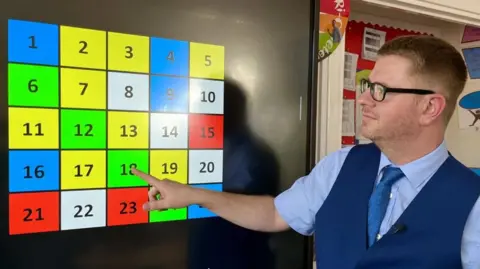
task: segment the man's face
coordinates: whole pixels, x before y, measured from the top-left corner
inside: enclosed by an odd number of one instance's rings
[[[412,94],[391,93],[387,93],[384,100],[380,102],[373,99],[369,91],[365,91],[359,98],[358,102],[362,107],[362,111],[363,115],[362,120],[361,131],[363,136],[373,141],[394,140],[413,136],[418,133],[420,127],[419,124],[415,99],[419,97]],[[413,77],[409,71],[411,67],[410,61],[400,56],[382,56],[377,59],[376,64],[369,77],[370,82],[379,83],[387,87],[398,88],[418,88]]]

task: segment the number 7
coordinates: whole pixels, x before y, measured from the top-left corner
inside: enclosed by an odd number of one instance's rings
[[[83,86],[83,88],[81,92],[81,95],[85,95],[84,94],[88,86],[88,83],[84,83],[80,82],[79,85],[82,86]]]

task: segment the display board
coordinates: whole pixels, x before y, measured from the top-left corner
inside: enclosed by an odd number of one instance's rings
[[[2,157],[0,191],[0,267],[12,269],[42,268],[55,269],[84,269],[101,268],[134,269],[160,268],[167,269],[311,269],[312,255],[310,240],[291,230],[280,233],[256,232],[231,223],[196,205],[174,210],[146,212],[141,206],[148,200],[148,184],[130,173],[133,166],[158,178],[165,178],[198,188],[252,195],[277,195],[312,168],[314,146],[310,142],[315,136],[311,109],[316,107],[312,89],[316,88],[318,34],[318,0],[268,0],[142,1],[94,0],[74,1],[52,0],[19,0],[5,2],[0,11],[2,41],[0,45],[0,112]]]
[[[50,23],[9,19],[8,26],[9,184],[9,212],[10,234],[42,232],[210,217],[213,213],[197,206],[148,213],[140,208],[148,199],[148,184],[132,174],[129,168],[136,167],[157,177],[170,179],[208,189],[222,190],[224,47],[216,45],[84,28]]]

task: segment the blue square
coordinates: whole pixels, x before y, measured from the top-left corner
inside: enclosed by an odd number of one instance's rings
[[[188,102],[189,98],[188,83],[188,78],[182,78],[159,76],[151,76],[150,89],[150,110],[153,112],[181,112],[188,113]]]
[[[159,74],[179,76],[188,76],[189,62],[189,45],[187,41],[174,40],[156,37],[152,37],[150,44],[151,65],[150,69],[152,74]]]
[[[54,150],[49,150],[45,151],[41,150],[31,150],[27,151],[9,151],[9,186],[10,192],[23,192],[44,191],[59,190],[59,152]]]
[[[195,219],[204,218],[217,217],[217,215],[205,208],[203,208],[197,205],[192,205],[188,207],[188,219]],[[201,188],[202,188],[214,191],[218,191],[221,192],[223,188],[222,189],[222,184],[194,184],[190,186]]]
[[[58,65],[59,59],[59,30],[58,25],[44,23],[15,20],[9,20],[8,25],[8,60],[11,62],[17,62],[34,64],[53,65]]]

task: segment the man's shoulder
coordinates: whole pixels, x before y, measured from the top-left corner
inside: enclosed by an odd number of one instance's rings
[[[367,144],[353,145],[345,146],[333,152],[328,154],[318,162],[318,164],[323,165],[334,163],[339,163],[343,164],[347,158],[350,154],[355,152],[356,153],[362,154],[366,153],[367,154],[377,150],[376,146],[375,145],[370,143],[371,144]]]

